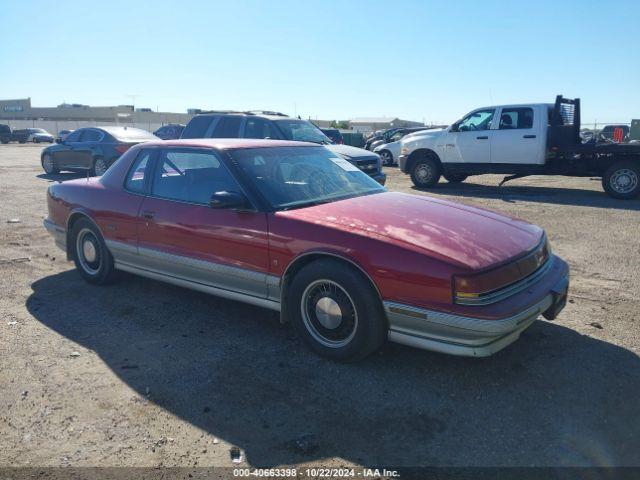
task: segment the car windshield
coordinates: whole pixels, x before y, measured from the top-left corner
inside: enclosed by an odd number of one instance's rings
[[[329,144],[333,143],[321,130],[309,122],[304,120],[296,119],[285,119],[281,120],[275,120],[274,122],[278,127],[286,140],[303,141],[324,144]]]
[[[260,193],[275,210],[285,210],[327,203],[354,197],[384,192],[384,188],[352,164],[323,147],[277,147],[273,148],[237,149],[230,154]]]

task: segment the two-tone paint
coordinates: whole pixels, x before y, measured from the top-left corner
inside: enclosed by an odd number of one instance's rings
[[[291,279],[305,263],[323,256],[337,258],[362,271],[374,287],[388,319],[389,337],[392,341],[458,355],[487,356],[516,340],[521,332],[557,302],[558,295],[565,295],[568,284],[568,265],[550,252],[536,271],[535,281],[528,282],[517,266],[538,251],[546,241],[543,229],[523,221],[477,208],[423,196],[387,192],[288,211],[248,210],[223,210],[128,192],[123,186],[127,173],[141,146],[130,149],[102,178],[81,179],[51,185],[48,192],[49,217],[44,223],[63,249],[72,244],[68,236],[74,221],[85,216],[96,224],[113,256],[117,269],[280,311]],[[220,140],[188,140],[146,143],[143,148],[211,148],[222,157],[233,149],[305,145],[294,141]],[[509,294],[486,304],[471,305],[457,302],[454,293],[455,278],[481,279],[477,282],[510,289]],[[154,211],[154,218],[145,218],[146,211]]]

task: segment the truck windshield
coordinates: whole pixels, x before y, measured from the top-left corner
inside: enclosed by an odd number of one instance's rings
[[[355,197],[387,191],[355,166],[323,147],[277,147],[271,148],[237,149],[229,153],[249,180],[274,210],[286,210],[311,206]]]
[[[333,143],[322,131],[308,121],[297,119],[284,119],[282,120],[275,120],[274,122],[279,128],[285,139],[289,140],[310,142],[322,144],[329,144]]]

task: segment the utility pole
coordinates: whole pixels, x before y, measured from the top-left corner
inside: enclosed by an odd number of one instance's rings
[[[126,94],[125,97],[131,98],[132,103],[134,111],[135,111],[135,102],[136,98],[137,98],[143,95],[137,94]]]

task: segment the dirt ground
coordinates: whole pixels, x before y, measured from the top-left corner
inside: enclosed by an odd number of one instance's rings
[[[461,185],[441,184],[431,192],[420,192],[395,168],[387,168],[389,189],[428,194],[503,211],[545,227],[555,251],[570,263],[572,275],[569,303],[556,322],[538,321],[514,344],[488,359],[457,358],[392,344],[362,363],[344,365],[322,360],[307,350],[273,312],[132,276],[109,288],[85,284],[41,225],[46,215],[45,190],[54,179],[74,178],[70,173],[47,178],[39,164],[40,145],[1,145],[0,160],[0,466],[225,466],[338,465],[419,466],[639,466],[640,454],[640,201],[620,201],[606,197],[597,179],[530,177],[497,188],[498,176],[476,177]]]

